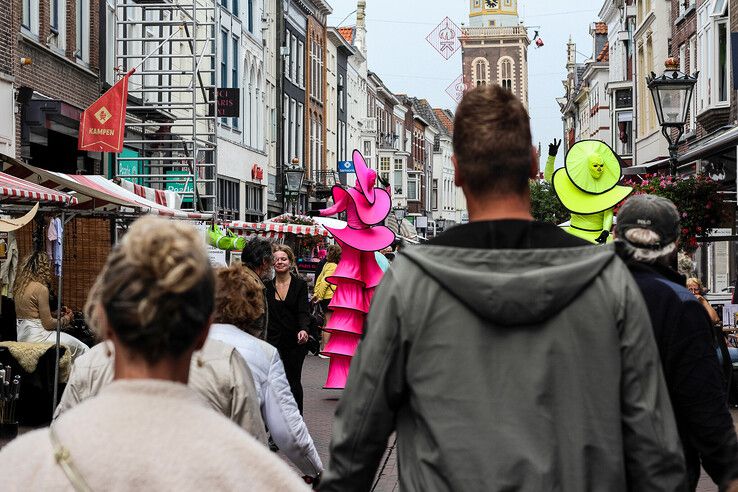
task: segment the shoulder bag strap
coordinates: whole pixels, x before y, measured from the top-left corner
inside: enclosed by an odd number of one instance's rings
[[[76,492],[92,492],[92,490],[86,482],[71,458],[70,452],[62,444],[52,424],[49,428],[49,433],[51,442],[54,452],[54,458],[56,462],[62,470],[68,481]]]

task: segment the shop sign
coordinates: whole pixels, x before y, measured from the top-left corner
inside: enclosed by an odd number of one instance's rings
[[[355,171],[355,167],[353,161],[338,161],[338,172],[341,173],[354,173]]]
[[[240,117],[240,88],[217,88],[217,117]],[[211,90],[211,99],[212,97],[212,88]]]
[[[251,171],[251,175],[252,179],[260,181],[262,181],[264,176],[263,168],[255,164],[254,165]]]
[[[190,179],[185,182],[180,176],[190,175],[185,171],[177,171],[171,170],[166,172],[167,175],[172,176],[177,176],[176,180],[167,180],[166,185],[166,190],[178,193],[188,192],[191,193],[194,191],[193,181]],[[183,203],[193,203],[193,194],[183,196]]]

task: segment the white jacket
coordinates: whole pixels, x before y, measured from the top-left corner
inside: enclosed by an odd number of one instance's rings
[[[276,348],[266,342],[252,336],[232,325],[214,324],[210,328],[209,337],[234,347],[245,360],[251,370],[260,404],[263,419],[268,428],[274,442],[287,457],[306,475],[315,476],[323,471],[323,466],[312,439],[296,404],[285,375],[284,368]]]
[[[256,389],[247,364],[235,348],[231,345],[208,339],[201,350],[192,357],[188,385],[212,408],[236,423],[266,446],[267,438],[260,413],[258,393]],[[97,395],[102,389],[113,381],[114,374],[113,359],[114,348],[111,342],[105,341],[93,347],[75,361],[69,380],[54,415],[55,419],[81,402]]]

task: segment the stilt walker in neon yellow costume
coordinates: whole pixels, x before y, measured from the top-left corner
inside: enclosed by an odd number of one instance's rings
[[[555,141],[549,146],[549,154],[544,173],[544,178],[551,183],[555,193],[564,206],[571,212],[570,226],[563,227],[569,233],[596,244],[602,244],[612,241],[610,233],[613,223],[613,208],[632,192],[633,188],[618,185],[622,175],[620,160],[611,148],[603,142],[594,140],[582,140],[573,145],[567,154],[564,167],[554,171],[555,160],[561,140]]]

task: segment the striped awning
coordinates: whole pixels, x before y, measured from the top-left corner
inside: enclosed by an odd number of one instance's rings
[[[2,172],[0,172],[0,196],[5,198],[54,203],[58,203],[70,205],[75,205],[79,202],[77,198],[66,193],[60,192],[22,179]]]
[[[11,169],[15,172],[24,171],[26,175],[35,175],[34,178],[50,187],[75,191],[78,202],[75,207],[99,209],[110,205],[132,209],[137,212],[182,219],[199,220],[209,220],[213,217],[208,214],[174,209],[147,199],[127,190],[101,175],[86,175],[68,174],[50,171],[33,166],[29,164],[13,160],[12,164],[17,167]]]
[[[328,231],[321,226],[300,225],[266,221],[257,223],[251,222],[232,221],[225,224],[226,227],[241,235],[257,235],[272,238],[281,238],[286,235],[291,234],[299,236],[316,236],[325,237],[329,236]]]

